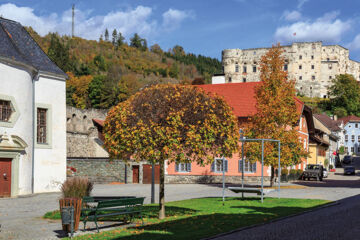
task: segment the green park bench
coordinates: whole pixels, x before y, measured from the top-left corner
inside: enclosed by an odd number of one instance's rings
[[[116,216],[124,215],[125,219],[130,218],[131,223],[135,215],[139,216],[142,220],[142,224],[144,224],[142,216],[142,210],[143,204],[145,197],[137,198],[122,198],[110,200],[97,201],[92,197],[86,197],[82,200],[87,206],[86,208],[82,208],[81,213],[82,220],[84,224],[84,230],[86,227],[86,223],[91,221],[95,222],[96,228],[99,233],[98,222],[100,218]],[[94,207],[93,203],[98,203]],[[91,202],[92,204],[87,204]]]

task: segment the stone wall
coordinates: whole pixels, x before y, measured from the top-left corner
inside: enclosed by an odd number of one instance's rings
[[[282,46],[283,54],[289,77],[296,80],[296,87],[299,92],[310,97],[328,97],[327,88],[332,85],[331,81],[339,74],[349,73],[353,75],[356,80],[360,81],[360,63],[349,59],[349,50],[339,45],[322,45],[322,42],[296,42],[291,45]],[[252,49],[229,49],[223,50],[222,57],[222,62],[224,70],[226,82],[255,82],[260,81],[260,64],[261,58],[270,48],[254,48]]]
[[[67,157],[73,157],[88,158],[101,157],[106,158],[110,155],[103,149],[103,142],[99,139],[98,135],[99,133],[92,120],[92,119],[96,119],[105,120],[107,112],[107,110],[91,109],[79,109],[72,107],[67,107]]]
[[[101,158],[83,159],[80,158],[76,159],[67,159],[67,166],[75,168],[76,170],[73,175],[74,176],[88,177],[92,181],[95,183],[105,183],[118,182],[125,183],[125,162],[118,160],[110,160],[106,158]]]
[[[143,183],[143,164],[146,162],[128,162],[127,164],[121,160],[111,160],[108,158],[68,158],[67,161],[68,173],[70,173],[70,167],[77,169],[73,174],[67,176],[69,177],[76,176],[87,177],[95,183],[106,184],[113,182],[128,183],[133,183],[133,175],[132,166],[139,166],[139,183]]]
[[[222,176],[199,175],[165,175],[165,182],[168,183],[185,183],[189,184],[194,183],[222,183],[223,179]],[[244,182],[248,184],[261,184],[261,177],[253,176],[254,177],[244,176]],[[225,176],[225,183],[241,184],[241,176]],[[268,176],[264,178],[264,183],[269,183],[270,181],[270,177]]]

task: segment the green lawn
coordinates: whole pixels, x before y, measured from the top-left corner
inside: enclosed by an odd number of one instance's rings
[[[144,219],[146,226],[131,227],[126,229],[117,229],[95,234],[89,234],[77,237],[74,239],[121,239],[125,240],[158,239],[190,239],[199,239],[230,231],[238,228],[268,221],[277,218],[301,212],[330,202],[323,200],[299,199],[287,199],[265,198],[263,205],[259,198],[246,198],[244,201],[239,198],[227,198],[223,207],[222,198],[200,198],[166,203],[167,218],[161,221],[157,219],[157,205],[148,205],[144,206],[145,210]],[[50,218],[55,218],[59,214],[48,213]]]

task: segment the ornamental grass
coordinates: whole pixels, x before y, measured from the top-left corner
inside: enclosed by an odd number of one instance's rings
[[[71,177],[73,178],[69,178],[62,184],[61,189],[63,197],[64,198],[82,198],[86,196],[90,196],[90,194],[93,188],[93,184],[88,178],[84,177]]]

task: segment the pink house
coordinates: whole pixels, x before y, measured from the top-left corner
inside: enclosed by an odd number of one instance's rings
[[[200,166],[195,163],[180,164],[172,163],[167,164],[166,171],[166,182],[171,183],[193,183],[222,182],[222,177],[223,165],[222,161],[224,161],[226,182],[237,183],[241,183],[241,155],[235,154],[230,158],[221,158],[215,159],[213,164],[210,165]],[[217,84],[201,85],[197,86],[208,92],[216,93],[223,96],[228,103],[233,109],[234,113],[238,118],[240,126],[242,122],[249,121],[249,117],[253,116],[256,112],[255,88],[260,82],[251,82],[247,83],[237,83]],[[298,99],[294,98],[297,110],[299,114],[299,121],[296,127],[299,134],[299,141],[303,143],[306,150],[308,150],[309,137],[309,133],[314,130],[314,126],[312,116],[311,109]],[[257,162],[252,164],[246,161],[244,170],[245,182],[256,182],[260,181],[261,171],[261,163]],[[270,168],[264,166],[264,172],[265,180],[269,180],[270,176]],[[304,169],[306,165],[306,158],[302,163],[291,168],[296,169]]]

